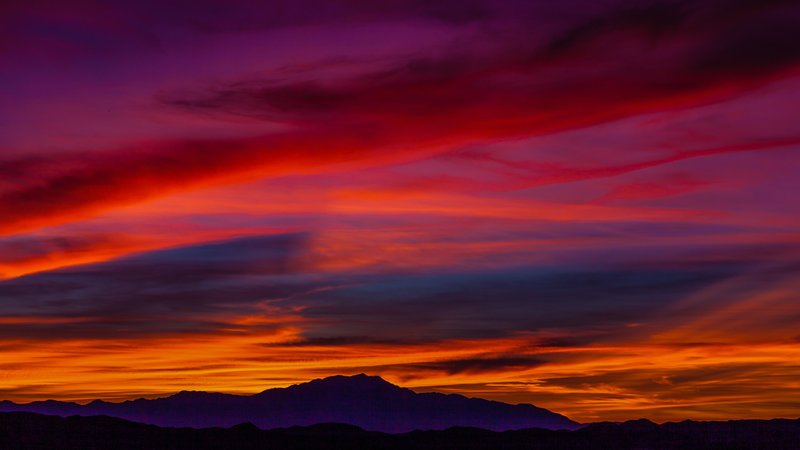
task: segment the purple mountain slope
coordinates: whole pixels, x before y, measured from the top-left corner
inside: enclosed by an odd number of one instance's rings
[[[66,402],[48,401],[19,404],[8,401],[0,402],[0,412],[23,411],[63,416],[80,415],[106,415],[160,426],[179,427],[228,427],[241,423],[250,422],[263,429],[330,422],[347,423],[369,430],[397,433],[421,429],[443,429],[453,426],[469,426],[498,431],[527,428],[568,429],[580,428],[579,424],[563,416],[529,404],[514,405],[451,394],[431,393],[419,393],[392,384],[380,378],[361,374],[350,377],[335,376],[288,387],[267,390],[255,395],[245,396],[216,393],[185,391],[168,397],[150,400],[144,399],[113,403],[96,400],[85,405]]]

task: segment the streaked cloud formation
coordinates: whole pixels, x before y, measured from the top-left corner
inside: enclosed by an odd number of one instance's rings
[[[12,2],[2,7],[0,94],[0,390],[8,400],[131,398],[191,389],[249,393],[321,376],[368,372],[419,390],[441,390],[542,406],[580,420],[788,417],[800,415],[798,395],[800,228],[800,131],[800,10],[793,2],[744,0],[633,2],[411,2],[101,2]]]

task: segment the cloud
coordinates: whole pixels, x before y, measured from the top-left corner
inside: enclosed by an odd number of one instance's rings
[[[367,336],[309,336],[296,340],[265,345],[270,346],[293,347],[329,347],[352,346],[387,345],[406,346],[413,342],[413,338],[399,340],[378,339]]]
[[[713,269],[703,273],[695,269],[691,272],[671,271],[593,271],[559,270],[531,267],[497,272],[421,275],[384,276],[363,280],[363,285],[303,296],[304,316],[319,319],[336,319],[331,325],[318,324],[318,332],[339,335],[344,331],[395,340],[408,335],[426,339],[488,337],[505,336],[519,330],[568,329],[579,333],[614,334],[628,323],[637,322],[675,299],[726,276],[726,272]]]
[[[6,158],[0,162],[0,173],[14,174],[0,191],[0,214],[4,219],[0,232],[6,234],[73,220],[142,201],[205,186],[237,182],[248,178],[324,171],[343,161],[371,167],[395,159],[438,152],[480,141],[540,135],[639,114],[706,103],[725,98],[773,78],[798,61],[794,28],[786,26],[785,18],[797,13],[787,6],[766,6],[744,18],[728,10],[725,21],[714,16],[725,8],[715,4],[711,11],[687,11],[685,6],[664,3],[640,9],[602,11],[599,17],[563,30],[545,46],[521,32],[493,35],[481,32],[457,46],[433,50],[388,63],[379,69],[356,68],[342,77],[304,72],[305,80],[247,75],[219,81],[206,90],[166,90],[157,95],[158,102],[187,114],[229,114],[291,125],[288,131],[247,138],[164,140],[131,142],[130,146],[102,151],[55,154],[45,163],[41,157]],[[657,39],[617,33],[628,28],[661,36]],[[751,35],[759,36],[756,43],[739,51],[741,41],[752,42]],[[539,23],[522,23],[515,30],[536,27]],[[756,57],[766,58],[762,64],[753,64]],[[676,160],[671,157],[650,165]]]
[[[397,372],[419,375],[422,372],[439,372],[451,375],[466,373],[474,374],[498,372],[504,372],[512,370],[524,370],[539,366],[545,363],[543,360],[537,358],[513,356],[500,357],[472,358],[438,361],[410,364],[385,368]]]
[[[289,323],[306,328],[302,340],[287,341],[287,346],[411,345],[418,340],[429,342],[443,339],[508,336],[523,330],[559,329],[567,330],[561,339],[584,341],[582,333],[594,334],[590,339],[607,339],[627,324],[647,319],[654,308],[661,309],[684,297],[735,275],[745,267],[744,263],[695,265],[684,271],[679,266],[612,270],[575,269],[533,266],[474,273],[399,274],[360,272],[328,272],[313,263],[319,258],[307,244],[309,236],[303,233],[251,237],[150,252],[105,262],[45,272],[4,281],[0,298],[9,300],[2,309],[3,316],[29,318],[7,323],[7,336],[87,336],[94,331],[99,339],[113,329],[116,337],[134,333],[152,334],[235,329],[245,333],[251,327],[283,326]],[[238,318],[265,314],[276,322],[237,322]],[[715,307],[717,298],[703,302],[703,308]]]
[[[0,311],[7,320],[2,333],[5,338],[70,339],[93,337],[99,339],[189,333],[220,333],[275,329],[286,325],[295,314],[291,309],[282,310],[278,307],[265,307],[264,302],[304,293],[324,285],[319,280],[302,275],[301,259],[305,237],[301,234],[260,236],[150,252],[111,261],[40,273],[0,282],[2,289],[0,296],[5,302]],[[240,317],[274,315],[272,319],[235,324]]]

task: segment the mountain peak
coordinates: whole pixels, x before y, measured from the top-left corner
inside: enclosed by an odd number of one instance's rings
[[[193,391],[182,391],[172,396],[150,400],[138,400],[119,403],[93,402],[83,405],[56,402],[51,403],[20,405],[2,405],[0,411],[26,411],[64,415],[106,415],[168,427],[228,427],[248,421],[262,429],[309,425],[332,422],[349,424],[369,430],[397,433],[415,430],[445,429],[454,426],[476,427],[500,431],[534,427],[557,429],[572,429],[580,425],[563,416],[531,405],[514,405],[460,396],[431,393],[419,393],[393,384],[380,377],[360,373],[352,376],[337,375],[283,388],[270,389],[254,395],[239,395]]]
[[[349,376],[339,375],[332,376],[321,379],[322,382],[340,382],[358,384],[381,384],[399,387],[385,380],[379,376],[371,376],[364,373],[360,373],[358,374]]]
[[[202,396],[207,393],[201,391],[191,390],[183,390],[171,396],[173,397],[182,398],[190,398]]]
[[[378,389],[399,391],[404,389],[385,380],[379,376],[372,376],[361,373],[360,374],[348,376],[344,375],[338,375],[315,379],[311,381],[291,386],[289,389],[300,390],[311,388],[315,388],[339,390],[371,390]]]

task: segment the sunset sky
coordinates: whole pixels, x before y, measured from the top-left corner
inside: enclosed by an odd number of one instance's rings
[[[0,3],[0,398],[16,401],[153,398],[186,389],[248,394],[331,375],[366,373],[418,391],[441,391],[544,407],[579,421],[800,417],[800,6],[796,1],[424,0],[163,1],[13,0]]]

